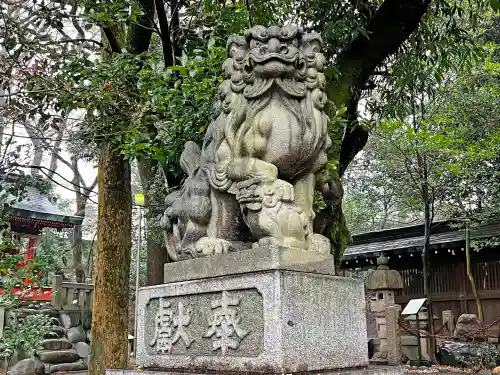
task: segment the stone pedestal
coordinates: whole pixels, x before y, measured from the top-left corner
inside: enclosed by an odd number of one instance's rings
[[[165,265],[165,278],[170,283],[140,289],[138,304],[137,365],[172,370],[246,372],[277,374],[365,367],[368,363],[364,293],[362,280],[336,277],[328,274],[333,272],[331,256],[298,250],[271,249],[256,249]]]
[[[321,375],[404,375],[404,367],[377,366],[371,367],[339,370],[322,372]],[[164,371],[157,371],[151,372],[155,375],[205,375],[209,374],[212,375],[216,374],[220,375],[225,374],[230,375],[234,375],[234,373],[218,372],[211,372],[183,371],[168,370]],[[145,371],[140,370],[109,369],[111,370],[106,370],[106,375],[144,375]],[[247,373],[244,375],[254,375],[251,373]],[[317,372],[310,375],[319,375]]]

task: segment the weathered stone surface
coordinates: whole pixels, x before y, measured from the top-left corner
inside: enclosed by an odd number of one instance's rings
[[[193,259],[180,262],[167,263],[164,267],[164,279],[165,283],[193,280],[205,278],[242,274],[252,272],[274,270],[284,270],[316,273],[328,275],[334,275],[334,264],[332,255],[296,249],[290,249],[276,246],[256,248],[225,254],[219,254],[208,257]]]
[[[50,331],[43,337],[48,338],[59,338],[63,337],[66,333],[66,329],[62,328],[64,327],[57,326],[53,326]]]
[[[72,363],[63,363],[59,364],[51,365],[49,369],[49,373],[59,372],[76,371],[82,371],[87,369],[87,366],[80,360],[77,361]]]
[[[36,357],[31,357],[33,358],[24,359],[18,362],[8,370],[7,375],[43,375],[45,371],[45,367],[43,363]]]
[[[403,283],[402,278],[400,273],[396,270],[389,269],[388,265],[388,260],[385,256],[380,256],[377,260],[378,268],[368,273],[366,281],[366,285],[367,289],[376,291],[381,290],[398,290],[403,289]]]
[[[385,311],[386,329],[386,336],[387,358],[387,364],[392,366],[396,366],[401,364],[402,355],[401,348],[401,338],[399,326],[399,318],[400,314],[401,306],[397,305],[393,305],[391,306],[387,306]]]
[[[73,327],[67,330],[67,337],[70,342],[74,343],[81,342],[85,342],[86,340],[86,333],[83,327],[79,326],[77,327]]]
[[[363,366],[368,365],[363,281],[316,274],[276,270],[169,284],[141,289],[139,296],[137,365],[184,369],[203,369],[217,371],[274,372],[285,373]],[[155,340],[157,313],[162,320],[171,314],[180,328],[171,339]],[[225,338],[217,322],[220,316],[216,314],[223,314],[233,328]]]
[[[326,102],[324,69],[325,57],[320,53],[321,39],[317,33],[305,34],[301,28],[292,25],[268,27],[256,26],[245,32],[245,36],[232,36],[227,42],[228,58],[223,67],[224,80],[218,91],[216,119],[207,128],[203,150],[194,142],[188,141],[180,157],[180,165],[188,176],[182,189],[171,193],[166,199],[167,208],[162,220],[169,256],[174,261],[235,251],[252,246],[263,247],[272,245],[330,254],[330,244],[327,238],[319,234],[325,224],[314,220],[313,202],[315,186],[332,199],[341,199],[340,189],[317,175],[327,163],[327,153],[331,143],[327,130],[328,118],[323,109]]]
[[[442,312],[442,321],[444,326],[445,324],[445,332],[442,333],[450,336],[453,335],[454,329],[455,331],[455,316],[452,310],[445,310],[443,311]]]
[[[87,343],[83,342],[79,342],[77,343],[76,343],[74,348],[80,357],[81,358],[85,358],[89,356],[90,352],[90,347]]]
[[[458,338],[462,340],[472,340],[476,341],[480,340],[484,340],[484,333],[480,330],[484,327],[481,322],[477,316],[473,314],[462,314],[458,319],[455,329],[454,333],[454,337]]]
[[[71,318],[68,314],[64,313],[61,313],[59,317],[60,322],[62,327],[66,328],[64,329],[69,329],[73,326]]]
[[[346,369],[334,371],[322,372],[321,375],[404,375],[404,367],[382,366],[373,366],[373,367],[350,369]],[[139,370],[107,369],[104,375],[143,375],[144,371]],[[200,372],[164,371],[155,371],[155,375],[205,375],[208,373]],[[275,375],[274,373],[266,372],[266,374]]]
[[[57,364],[73,362],[77,361],[80,357],[76,351],[72,349],[67,349],[65,350],[49,350],[39,351],[38,353],[40,360],[46,363],[53,364]]]
[[[458,366],[471,368],[482,367],[486,366],[492,368],[500,364],[500,346],[497,344],[492,344],[481,342],[463,342],[445,341],[438,347],[437,358],[440,364],[445,365]]]
[[[81,326],[79,325],[83,326],[83,319],[82,319],[84,314],[80,311],[69,311],[65,314],[69,315],[69,316],[71,320],[72,327]]]
[[[43,349],[48,350],[53,350],[70,349],[73,347],[72,343],[67,340],[63,338],[58,338],[54,339],[46,339],[42,341],[42,345]]]

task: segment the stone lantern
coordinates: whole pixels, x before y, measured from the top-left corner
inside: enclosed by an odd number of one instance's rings
[[[380,256],[377,260],[377,269],[369,273],[367,277],[367,289],[375,292],[375,295],[371,302],[370,309],[375,318],[377,327],[377,335],[380,341],[380,348],[373,356],[371,360],[374,363],[381,364],[398,365],[400,358],[400,341],[398,320],[401,307],[395,304],[395,291],[403,289],[402,277],[398,271],[389,269],[388,265],[388,258],[384,256]]]

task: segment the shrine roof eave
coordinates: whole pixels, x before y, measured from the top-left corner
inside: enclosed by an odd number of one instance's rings
[[[15,219],[29,219],[37,221],[40,226],[49,227],[63,227],[70,228],[76,225],[81,225],[83,221],[83,217],[68,215],[62,215],[47,213],[15,208],[11,208],[11,218],[17,221],[19,221]],[[53,223],[54,225],[50,224]]]
[[[48,196],[33,186],[27,185],[20,198],[15,201],[10,208],[11,221],[15,221],[20,222],[28,226],[32,225],[41,228],[46,227],[59,228],[72,227],[76,225],[80,225],[83,221],[83,217],[72,215],[67,213],[55,206]],[[0,181],[0,185],[5,188],[12,183],[8,181]]]
[[[342,259],[342,262],[361,259],[374,259],[383,254],[420,253],[424,242],[424,237],[423,233],[418,233],[408,231],[408,236],[395,236],[392,230],[388,230],[389,236],[380,235],[383,231],[372,232],[374,233],[372,240],[368,240],[368,233],[363,233],[358,240],[354,234],[352,244],[345,249]],[[452,229],[449,228],[437,233],[431,233],[429,241],[432,249],[441,249],[460,248],[465,245],[465,230],[456,228]],[[471,228],[470,235],[471,240],[477,240],[500,236],[500,222],[495,222]]]

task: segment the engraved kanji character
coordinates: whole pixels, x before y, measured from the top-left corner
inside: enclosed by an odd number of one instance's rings
[[[207,332],[203,337],[207,338],[216,337],[213,341],[213,350],[221,349],[222,354],[226,353],[228,348],[235,350],[238,348],[243,338],[247,336],[250,332],[245,330],[239,326],[241,318],[238,314],[238,309],[236,308],[240,303],[240,298],[230,295],[227,291],[222,291],[222,299],[213,301],[212,302],[213,317],[210,323],[210,327]]]
[[[190,339],[185,329],[189,324],[191,320],[190,312],[189,308],[185,308],[182,302],[178,302],[178,308],[177,315],[171,306],[171,302],[160,297],[159,305],[155,319],[155,331],[154,336],[149,346],[155,346],[158,353],[167,354],[171,352],[173,345],[182,339],[185,347],[188,349],[195,340]]]

